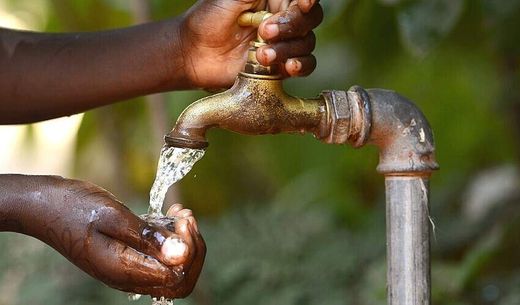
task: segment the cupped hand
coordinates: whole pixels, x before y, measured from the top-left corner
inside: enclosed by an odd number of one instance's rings
[[[36,237],[53,247],[69,260],[87,273],[111,287],[124,291],[160,297],[175,298],[182,298],[191,293],[202,268],[206,250],[204,242],[198,230],[197,223],[190,210],[185,209],[180,205],[173,205],[167,214],[177,220],[172,224],[161,226],[146,222],[134,214],[111,194],[98,186],[85,182],[51,177],[47,178],[48,192],[41,192],[44,204],[34,204],[17,219],[25,219],[23,233]]]
[[[180,32],[185,74],[189,79],[192,87],[207,88],[223,88],[232,84],[236,76],[243,68],[246,61],[249,42],[257,36],[257,30],[250,27],[240,27],[237,22],[239,15],[246,11],[256,11],[268,8],[274,15],[263,22],[258,30],[261,37],[267,41],[268,45],[260,48],[257,52],[257,58],[263,65],[270,65],[279,64],[282,72],[285,76],[305,76],[313,72],[316,66],[316,60],[312,53],[315,47],[315,36],[312,30],[320,24],[323,18],[323,12],[318,0],[218,0],[199,0],[182,18]]]

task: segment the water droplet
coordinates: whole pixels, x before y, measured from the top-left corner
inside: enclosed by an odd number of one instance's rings
[[[174,300],[170,299],[167,299],[163,297],[159,298],[152,298],[152,305],[172,305],[174,304]]]
[[[140,296],[142,295],[138,294],[129,293],[128,296],[129,301],[137,301],[142,297]]]

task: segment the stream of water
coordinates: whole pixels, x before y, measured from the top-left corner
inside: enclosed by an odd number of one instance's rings
[[[148,221],[151,219],[164,219],[164,215],[162,209],[167,190],[175,183],[187,175],[191,170],[194,164],[204,156],[205,150],[170,147],[164,146],[161,151],[155,180],[151,188],[148,214],[142,217]],[[162,298],[152,298],[152,305],[173,305],[173,300]],[[137,300],[140,296],[133,294],[129,294],[129,300]]]
[[[163,216],[162,209],[166,193],[170,186],[180,180],[189,173],[195,163],[201,159],[204,155],[205,150],[170,147],[164,146],[161,152],[158,165],[156,177],[150,192],[150,206],[147,214]]]

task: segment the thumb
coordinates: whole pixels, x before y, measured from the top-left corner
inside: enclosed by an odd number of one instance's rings
[[[152,222],[148,223],[126,209],[120,209],[115,212],[110,210],[101,212],[97,217],[95,222],[97,231],[116,240],[142,253],[156,258],[163,263],[170,266],[182,263],[187,259],[189,246],[180,235],[169,230],[167,225]]]

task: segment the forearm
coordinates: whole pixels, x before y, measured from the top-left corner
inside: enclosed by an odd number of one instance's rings
[[[0,177],[0,231],[8,231],[22,233],[35,236],[34,228],[41,225],[41,221],[47,217],[48,212],[53,213],[49,209],[49,196],[50,184],[54,184],[56,180],[64,180],[61,178],[46,176],[30,176],[10,174],[2,174]]]
[[[77,113],[113,102],[141,95],[169,90],[187,88],[179,42],[178,23],[175,19],[122,29],[101,32],[64,34],[47,34],[0,29],[0,122],[12,124],[32,122]]]

